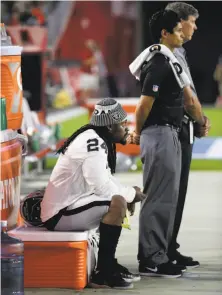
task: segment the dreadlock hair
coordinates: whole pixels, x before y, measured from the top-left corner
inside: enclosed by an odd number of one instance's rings
[[[65,154],[66,151],[71,142],[79,135],[85,131],[91,129],[93,129],[104,141],[108,149],[108,164],[111,170],[112,175],[113,174],[115,173],[116,165],[116,145],[117,144],[113,143],[112,136],[107,127],[100,127],[89,124],[86,124],[72,134],[65,142],[62,146],[62,147],[57,150],[56,154],[61,154],[59,153]]]

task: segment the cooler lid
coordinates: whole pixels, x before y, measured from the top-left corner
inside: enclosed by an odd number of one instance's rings
[[[1,56],[6,56],[21,55],[22,51],[23,48],[20,46],[15,46],[11,45],[13,46],[1,46]]]
[[[11,140],[16,139],[18,133],[16,133],[18,132],[11,129],[8,129],[0,131],[0,143],[3,143]]]
[[[88,240],[88,233],[87,231],[79,232],[71,232],[49,231],[45,228],[39,227],[31,227],[21,226],[9,231],[8,230],[8,234],[14,237],[21,239],[23,242],[26,241],[33,242],[31,241],[49,242],[53,241],[62,242],[67,242],[84,241]]]

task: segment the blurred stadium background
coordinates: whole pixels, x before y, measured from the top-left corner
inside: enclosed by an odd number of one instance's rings
[[[135,105],[139,95],[139,88],[134,79],[128,71],[128,65],[141,50],[151,44],[148,32],[148,19],[156,11],[165,7],[168,2],[162,1],[46,1],[1,1],[1,22],[5,23],[8,34],[11,38],[13,44],[23,46],[22,61],[22,76],[24,95],[27,103],[24,107],[25,120],[22,132],[29,136],[29,155],[26,160],[26,173],[31,167],[52,168],[56,160],[54,153],[56,143],[71,135],[80,126],[88,122],[89,112],[89,103],[103,97],[111,97],[118,98],[124,103]],[[191,2],[199,10],[200,16],[197,22],[198,30],[194,35],[192,42],[185,45],[187,51],[194,82],[205,113],[210,118],[212,125],[209,137],[195,141],[193,153],[192,169],[201,170],[222,170],[222,49],[221,34],[222,20],[220,16],[222,6],[221,2]],[[124,151],[120,155],[119,169],[123,171],[141,169],[141,164],[139,158]],[[133,114],[130,114],[130,119],[133,124]],[[34,161],[33,156],[37,156],[38,162]]]

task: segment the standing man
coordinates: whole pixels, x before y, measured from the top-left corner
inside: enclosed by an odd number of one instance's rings
[[[150,30],[153,41],[156,45],[151,46],[142,52],[130,66],[131,73],[140,80],[142,92],[140,99],[136,108],[136,128],[132,135],[134,144],[140,144],[142,161],[144,166],[143,177],[143,183],[144,191],[147,196],[141,205],[140,217],[139,242],[139,250],[138,257],[140,274],[148,276],[175,277],[181,276],[184,267],[172,263],[169,259],[167,253],[168,247],[171,240],[176,211],[179,189],[181,161],[181,148],[179,140],[179,133],[182,123],[184,107],[191,117],[203,127],[206,125],[207,121],[202,112],[201,106],[198,99],[193,93],[186,78],[187,76],[173,54],[175,48],[181,47],[184,41],[184,35],[182,29],[182,25],[176,13],[169,11],[161,11],[154,14],[150,21]],[[153,54],[155,50],[157,53]]]
[[[183,118],[182,127],[179,136],[180,141],[181,145],[181,171],[179,193],[175,219],[172,238],[171,242],[168,249],[168,255],[169,259],[175,263],[191,268],[198,267],[200,262],[193,260],[193,257],[188,257],[181,254],[177,250],[180,246],[177,242],[178,233],[180,228],[182,217],[185,201],[187,190],[190,166],[192,157],[192,152],[194,135],[198,135],[193,133],[193,121],[191,117],[186,112]],[[184,43],[191,40],[195,30],[197,30],[196,21],[199,16],[198,11],[192,5],[182,2],[172,2],[166,6],[165,10],[170,11],[176,12],[181,21],[183,34],[184,34]],[[188,76],[191,82],[190,86],[194,95],[197,96],[197,94],[190,72],[188,64],[186,58],[186,53],[185,48],[181,47],[174,50],[174,54]],[[208,127],[203,129],[203,133],[208,132]]]

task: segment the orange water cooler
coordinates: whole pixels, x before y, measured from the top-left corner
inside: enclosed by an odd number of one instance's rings
[[[21,162],[24,150],[27,142],[25,137],[17,132],[21,127],[22,119],[22,94],[21,71],[21,55],[22,47],[11,45],[10,37],[7,36],[5,29],[4,24],[1,24],[1,90],[0,97],[1,109],[0,144],[1,144],[0,151],[0,182],[1,204],[1,220],[8,220],[8,228],[12,228],[16,226],[18,216],[20,199]]]
[[[17,132],[21,127],[23,117],[22,112],[22,98],[21,67],[21,52],[22,48],[18,46],[12,46],[10,41],[6,34],[5,29],[3,24],[1,24],[1,78],[0,109],[1,113],[0,140],[0,181],[1,203],[1,220],[8,220],[9,235],[22,240],[24,244],[24,286],[28,288],[38,287],[39,288],[62,288],[83,289],[87,283],[95,263],[95,259],[93,255],[94,252],[88,241],[88,232],[51,232],[42,227],[17,226],[20,204],[20,191],[21,173],[22,157],[25,153],[26,139],[27,138]]]

